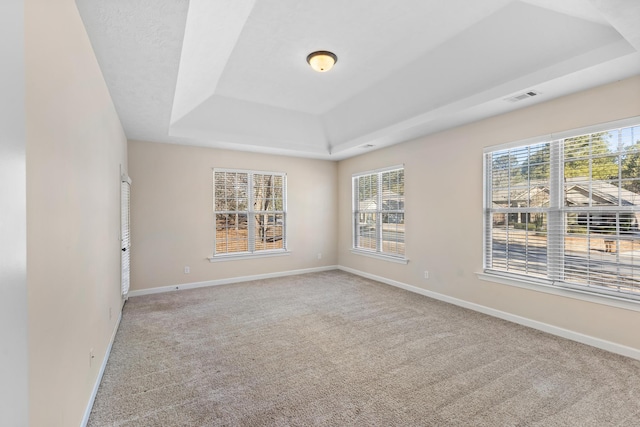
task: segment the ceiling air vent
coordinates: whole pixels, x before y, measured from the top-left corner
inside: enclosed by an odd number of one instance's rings
[[[539,92],[533,91],[528,91],[508,98],[505,98],[505,102],[506,101],[513,103],[521,101],[525,99],[533,97],[539,95]]]

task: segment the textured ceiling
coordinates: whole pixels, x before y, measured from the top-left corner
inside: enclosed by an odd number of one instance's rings
[[[378,148],[627,77],[640,73],[640,3],[636,0],[405,0],[401,3],[384,0],[326,0],[318,1],[276,0],[77,0],[78,7],[128,138],[340,160],[363,152],[363,145]],[[338,64],[328,73],[314,73],[304,60],[314,50],[331,50],[338,55]],[[505,99],[533,89],[540,95],[513,103]]]

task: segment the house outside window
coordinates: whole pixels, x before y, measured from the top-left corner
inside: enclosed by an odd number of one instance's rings
[[[215,233],[214,258],[218,257],[262,255],[286,251],[286,174],[281,173],[215,168],[213,174]]]
[[[521,278],[547,285],[609,295],[627,299],[640,299],[640,126],[637,119],[631,126],[610,128],[603,126],[586,133],[577,132],[521,145],[485,150],[484,268],[486,273]]]
[[[404,206],[405,202],[404,183],[404,166],[396,166],[388,168],[356,174],[352,176],[353,202],[352,217],[353,251],[357,253],[372,254],[393,258],[399,260],[405,260],[405,229]]]

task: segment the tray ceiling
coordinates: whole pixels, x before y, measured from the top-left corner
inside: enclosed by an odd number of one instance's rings
[[[640,74],[640,30],[636,24],[640,15],[640,2],[633,0],[454,0],[442,1],[406,0],[400,3],[383,0],[318,1],[280,0],[77,0],[77,5],[128,138],[329,159],[341,159],[434,132],[635,75]],[[338,64],[328,73],[314,73],[304,59],[314,50],[330,50],[338,55]],[[532,90],[539,94],[513,103],[513,97]]]

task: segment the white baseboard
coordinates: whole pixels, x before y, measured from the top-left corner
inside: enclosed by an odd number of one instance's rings
[[[525,326],[588,345],[621,355],[640,360],[640,350],[576,332],[495,309],[438,293],[379,276],[342,266],[339,266],[338,269],[412,292],[479,312]]]
[[[128,297],[138,296],[175,291],[180,290],[223,285],[249,281],[273,278],[324,271],[335,270],[339,267],[332,264],[332,266],[327,266],[271,273],[262,274],[221,279],[199,282],[188,283],[130,291]]]
[[[89,420],[90,414],[106,367],[110,354],[113,345],[122,317],[122,312],[121,310],[116,323],[108,346],[101,366],[95,383],[87,406],[84,415],[81,425],[81,427],[86,427]]]

